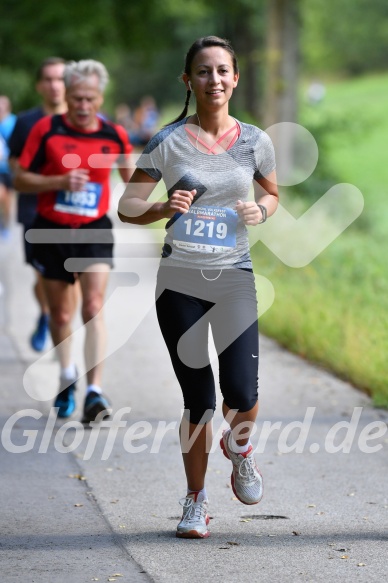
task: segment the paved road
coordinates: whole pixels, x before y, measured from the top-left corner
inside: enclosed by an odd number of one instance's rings
[[[27,340],[36,316],[30,294],[31,272],[21,261],[19,227],[15,227],[12,242],[0,246],[0,321],[1,423],[0,465],[0,581],[5,582],[41,583],[105,581],[176,583],[197,583],[211,579],[213,583],[258,582],[380,582],[388,580],[387,412],[373,408],[368,398],[346,383],[292,355],[267,338],[261,338],[261,412],[254,443],[258,445],[257,458],[265,479],[265,497],[259,506],[246,507],[235,500],[229,484],[230,465],[216,446],[210,458],[207,488],[210,498],[211,538],[200,541],[177,540],[173,533],[181,511],[178,501],[184,494],[184,476],[179,451],[177,427],[181,412],[181,398],[156,321],[152,300],[157,253],[154,244],[142,244],[140,257],[138,240],[148,241],[142,230],[124,230],[117,237],[128,242],[117,246],[118,261],[110,283],[105,315],[109,324],[109,340],[103,385],[114,404],[116,416],[110,426],[84,432],[79,425],[84,381],[79,382],[78,407],[71,424],[50,418],[51,394],[56,391],[58,367],[50,349],[42,359],[30,350]],[[76,320],[75,351],[79,361],[83,334],[80,319]],[[221,430],[222,420],[218,411],[214,423],[215,432]]]

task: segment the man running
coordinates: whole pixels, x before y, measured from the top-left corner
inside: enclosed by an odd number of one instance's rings
[[[38,214],[33,227],[39,235],[44,229],[56,230],[45,238],[55,242],[33,244],[33,263],[42,275],[50,310],[50,321],[52,340],[57,349],[61,368],[59,393],[54,403],[60,417],[69,417],[75,409],[74,393],[78,374],[70,352],[71,334],[72,284],[79,277],[82,296],[82,315],[85,326],[85,362],[87,382],[87,391],[84,405],[83,422],[87,423],[109,415],[112,407],[101,391],[102,364],[105,344],[105,329],[102,312],[106,288],[113,255],[113,243],[112,224],[107,215],[110,199],[109,177],[112,165],[118,160],[121,178],[126,182],[130,179],[129,155],[132,149],[124,128],[104,120],[99,114],[103,101],[103,95],[108,79],[108,74],[103,64],[92,59],[69,63],[66,67],[64,75],[68,113],[44,118],[33,127],[19,161],[19,169],[15,178],[16,187],[26,192],[38,192]]]
[[[65,99],[64,73],[65,61],[58,57],[48,57],[39,66],[36,79],[36,90],[42,99],[42,105],[22,113],[17,116],[16,124],[9,140],[10,156],[10,164],[13,168],[17,167],[17,161],[20,156],[29,134],[36,122],[45,116],[63,113],[68,109]],[[45,294],[41,274],[35,269],[34,294],[39,307],[39,315],[36,327],[30,338],[31,347],[39,353],[45,349],[49,335],[49,309]],[[23,225],[24,230],[23,234],[25,258],[26,263],[32,265],[32,247],[25,237],[25,233],[31,228],[37,214],[37,195],[19,193],[17,204],[17,221]],[[74,309],[76,304],[76,300],[74,296]]]

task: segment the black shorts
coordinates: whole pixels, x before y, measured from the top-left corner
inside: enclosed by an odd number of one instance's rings
[[[182,390],[184,401],[185,417],[195,424],[207,422],[212,417],[216,404],[215,383],[208,352],[208,338],[210,325],[218,355],[220,388],[225,404],[231,409],[246,412],[254,407],[258,399],[258,324],[257,303],[254,276],[251,272],[233,268],[220,271],[167,267],[163,266],[159,268],[156,295],[156,307],[159,324],[171,358],[173,367]]]
[[[12,181],[11,174],[7,172],[0,172],[0,184],[3,184],[8,190],[11,189],[12,189]]]
[[[26,235],[32,242],[32,264],[46,279],[59,280],[71,283],[75,283],[75,274],[80,274],[92,265],[104,263],[113,268],[113,248],[114,244],[111,220],[105,215],[101,218],[76,228],[56,223],[37,215],[31,229],[50,230],[45,237],[45,233],[31,231]],[[44,238],[45,242],[36,242]]]
[[[29,225],[23,223],[23,239],[24,247],[25,261],[26,263],[32,265],[34,268],[33,259],[33,246],[26,238],[26,234],[28,230],[33,228],[33,223]]]

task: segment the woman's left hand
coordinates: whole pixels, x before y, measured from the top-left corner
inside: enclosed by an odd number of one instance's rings
[[[257,206],[256,202],[252,201],[243,202],[238,199],[235,209],[242,220],[244,221],[245,225],[249,225],[254,226],[260,223],[263,217],[262,214],[261,209]]]

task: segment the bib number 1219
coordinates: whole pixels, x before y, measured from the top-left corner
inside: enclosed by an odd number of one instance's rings
[[[187,235],[193,235],[199,237],[213,238],[214,235],[218,239],[223,240],[227,235],[227,225],[222,222],[216,223],[213,221],[205,221],[200,219],[194,220],[190,218],[184,221],[186,227],[185,231]]]
[[[223,208],[203,206],[192,206],[186,214],[180,216],[175,222],[173,226],[173,242],[178,248],[193,252],[212,253],[227,253],[236,247],[236,230],[238,217],[236,211],[229,208]]]

